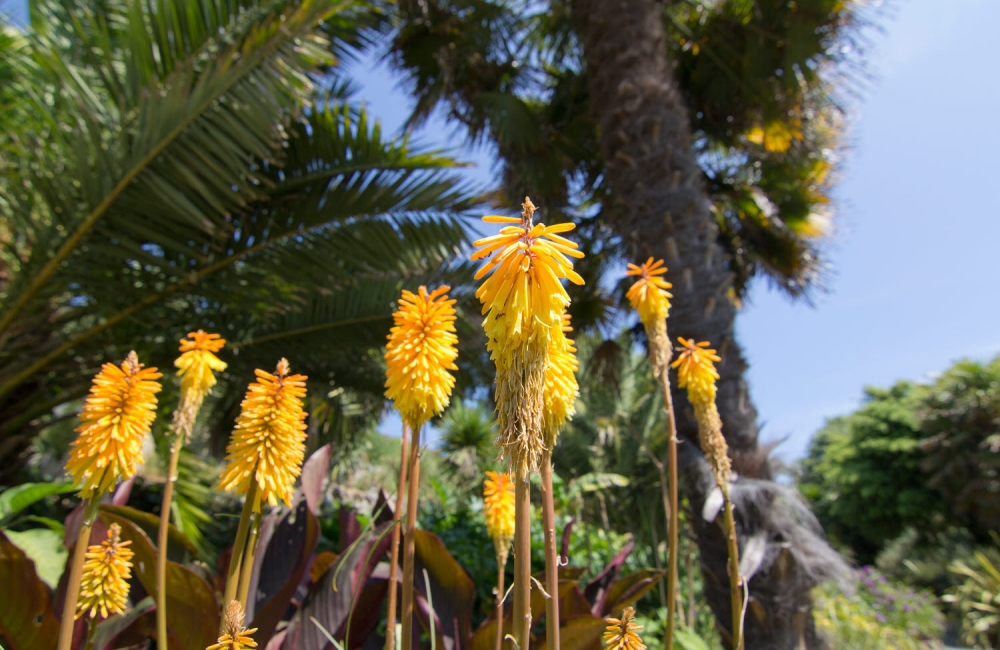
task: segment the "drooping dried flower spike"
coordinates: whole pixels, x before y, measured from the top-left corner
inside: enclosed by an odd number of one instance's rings
[[[131,541],[120,541],[121,527],[116,523],[112,523],[108,531],[107,539],[100,544],[88,547],[83,568],[81,585],[76,614],[77,619],[86,614],[92,619],[99,613],[103,619],[112,614],[122,614],[125,610],[129,589],[128,580],[131,576],[131,572],[133,552],[127,548]]]
[[[498,555],[502,557],[505,563],[509,546],[514,537],[515,529],[515,506],[514,499],[515,493],[513,477],[509,474],[487,471],[483,489],[485,519],[488,533],[495,543]]]
[[[274,506],[280,498],[290,507],[295,479],[299,476],[304,458],[306,433],[305,416],[302,400],[306,395],[306,375],[291,375],[288,361],[283,358],[278,364],[274,375],[259,369],[255,370],[257,381],[250,384],[241,408],[227,451],[228,464],[220,479],[219,490],[234,490],[240,494],[246,494],[252,481],[256,481],[260,490],[261,501]]]
[[[256,632],[258,628],[246,629],[244,625],[245,612],[239,601],[233,600],[228,603],[225,611],[223,627],[225,634],[218,638],[218,643],[209,646],[206,650],[244,650],[248,648],[256,648],[257,644],[250,635]]]
[[[188,339],[180,339],[180,349],[181,355],[174,364],[178,369],[177,375],[181,378],[181,396],[182,402],[199,405],[217,382],[214,372],[223,372],[228,365],[219,359],[215,354],[223,348],[226,342],[220,335],[197,330],[188,334]]]
[[[679,387],[687,389],[689,400],[694,408],[699,430],[699,442],[711,466],[717,482],[729,483],[731,475],[731,464],[727,451],[727,445],[721,431],[722,423],[715,403],[716,391],[716,382],[720,377],[713,364],[722,360],[713,349],[709,349],[710,342],[697,342],[679,337],[678,340],[682,346],[680,355],[672,364],[678,371]]]
[[[566,334],[572,331],[569,314],[562,315],[562,325],[552,338],[548,350],[544,381],[544,405],[543,424],[544,444],[550,451],[554,448],[559,431],[563,424],[575,414],[575,401],[579,391],[576,375],[579,365],[573,340],[567,338]]]
[[[621,619],[609,618],[604,619],[608,625],[604,634],[605,650],[646,650],[647,646],[643,642],[637,631],[644,628],[634,623],[635,611],[631,605],[624,609]]]
[[[162,388],[156,380],[163,376],[154,368],[143,368],[133,350],[120,366],[107,362],[94,378],[92,387],[80,414],[81,425],[76,429],[79,435],[72,444],[70,455],[65,467],[84,499],[109,492],[119,481],[126,480],[135,475],[138,464],[143,462],[141,451],[143,440],[155,419],[157,400],[155,396]]]
[[[583,258],[576,244],[558,235],[574,228],[572,222],[554,225],[533,224],[534,206],[526,197],[521,217],[486,216],[484,222],[510,224],[501,229],[500,233],[474,242],[479,249],[472,256],[473,261],[493,257],[477,271],[476,280],[487,276],[475,295],[481,300],[488,349],[496,366],[496,396],[500,444],[503,455],[510,454],[512,462],[526,472],[537,467],[543,445],[542,432],[544,371],[549,343],[561,328],[561,316],[570,299],[559,279],[566,279],[582,285],[584,280],[573,270],[569,257]]]
[[[412,430],[416,430],[431,418],[439,414],[447,407],[455,380],[450,372],[458,369],[454,362],[458,355],[457,346],[455,300],[448,298],[449,286],[444,285],[429,293],[425,286],[420,286],[417,294],[403,290],[398,309],[394,314],[394,326],[389,333],[385,356],[387,366],[386,397],[394,401],[395,407]]]
[[[652,324],[666,319],[670,306],[669,299],[673,296],[667,291],[673,286],[660,277],[668,271],[662,260],[654,260],[651,256],[644,264],[640,265],[629,263],[626,276],[639,276],[638,280],[631,286],[626,295],[632,306],[639,314],[640,319],[648,328]]]

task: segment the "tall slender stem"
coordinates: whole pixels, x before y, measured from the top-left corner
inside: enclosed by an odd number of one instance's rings
[[[259,487],[256,480],[251,480],[245,501],[231,555],[228,569],[226,586],[222,602],[226,604],[236,599],[240,573],[252,514],[259,504]],[[220,637],[224,632],[225,616],[220,622]]]
[[[186,434],[179,431],[174,433],[174,439],[172,443],[167,475],[161,502],[161,511],[158,532],[156,578],[156,592],[157,646],[158,650],[168,650],[166,590],[166,577],[169,523],[171,516],[171,509],[173,490],[177,477],[177,468],[180,451]]]
[[[530,528],[531,519],[530,508],[530,486],[527,472],[521,463],[518,463],[515,475],[515,520],[513,604],[513,636],[519,650],[529,650],[531,621],[530,600],[531,583]]]
[[[78,535],[71,565],[62,615],[57,650],[70,650],[72,644],[77,605],[82,578],[82,570],[89,544],[91,530],[98,511],[101,495],[94,495],[85,507],[83,518]]]
[[[560,650],[559,599],[559,586],[558,571],[559,559],[557,555],[554,513],[552,478],[551,450],[545,449],[542,454],[541,465],[541,470],[543,505],[543,518],[545,557],[545,571],[546,587],[549,597],[546,602],[546,644],[547,650]]]
[[[253,518],[248,537],[240,574],[239,584],[237,591],[237,599],[243,607],[245,612],[248,610],[248,602],[249,590],[257,547],[258,538],[262,520],[262,513],[257,509],[253,514]]]
[[[732,611],[732,650],[743,650],[743,628],[742,581],[739,571],[739,555],[732,501],[729,493],[728,484],[724,484],[720,486],[724,500],[724,523],[729,557],[727,566],[729,575],[731,607]]]
[[[414,580],[415,534],[417,515],[419,478],[419,457],[420,431],[419,427],[414,427],[412,434],[413,438],[410,450],[409,489],[407,501],[406,532],[404,539],[402,589],[401,604],[401,615],[402,629],[401,646],[402,650],[413,650]]]
[[[393,531],[390,551],[389,584],[387,622],[386,650],[394,650],[397,601],[397,588],[396,583],[398,571],[398,557],[401,532],[402,511],[404,494],[407,490],[408,446],[408,426],[404,421],[401,439],[400,464],[397,493],[393,519]]]
[[[502,646],[504,637],[503,614],[503,607],[505,587],[505,577],[506,555],[504,555],[502,564],[498,553],[497,591],[496,600],[496,611],[495,615],[497,628],[495,646],[495,650],[502,650]]]
[[[666,322],[661,322],[645,327],[650,345],[650,356],[661,387],[668,424],[668,460],[667,465],[668,493],[664,495],[664,506],[668,524],[668,564],[667,601],[668,613],[664,644],[665,648],[672,648],[676,613],[676,597],[678,577],[678,496],[677,473],[677,434],[669,375],[669,367],[672,354],[672,349],[666,329]],[[661,491],[663,486],[661,470]]]

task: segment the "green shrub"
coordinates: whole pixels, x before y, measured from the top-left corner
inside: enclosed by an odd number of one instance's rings
[[[857,572],[855,581],[848,593],[833,585],[823,585],[815,590],[815,617],[817,629],[826,636],[832,648],[850,648],[854,650],[916,650],[942,647],[939,639],[943,632],[943,617],[936,606],[934,596],[891,582],[883,575],[867,566]]]
[[[971,561],[956,560],[948,569],[963,581],[950,590],[943,600],[953,604],[961,617],[961,629],[963,641],[976,647],[996,647],[1000,641],[1000,563],[995,549],[976,550]]]

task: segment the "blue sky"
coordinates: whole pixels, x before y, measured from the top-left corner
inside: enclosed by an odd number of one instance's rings
[[[996,288],[996,250],[1000,237],[995,190],[1000,189],[993,157],[1000,148],[1000,127],[994,113],[1000,102],[994,29],[1000,22],[1000,2],[993,0],[918,0],[894,3],[881,34],[874,34],[868,58],[874,81],[856,107],[836,199],[836,229],[827,243],[831,271],[825,279],[828,291],[815,297],[814,306],[790,301],[759,283],[752,289],[749,304],[738,320],[738,337],[750,362],[749,381],[763,427],[762,440],[789,437],[774,453],[788,462],[804,455],[810,439],[826,419],[858,408],[865,385],[887,386],[898,379],[925,380],[961,357],[985,359],[1000,352],[1000,293]],[[387,127],[395,128],[407,116],[408,101],[386,69],[367,60],[354,68],[364,100]],[[438,120],[420,134],[422,141],[459,146],[462,138]],[[480,164],[470,177],[489,182],[490,151],[465,152],[462,157]],[[386,433],[398,431],[398,422],[391,418],[382,424]]]
[[[825,281],[829,291],[816,297],[813,306],[791,302],[760,283],[752,289],[748,306],[738,320],[738,335],[750,363],[749,379],[766,440],[788,437],[775,453],[788,461],[803,456],[811,436],[829,417],[850,412],[860,404],[864,385],[886,386],[898,379],[927,379],[961,357],[986,359],[1000,352],[1000,293],[996,288],[996,248],[1000,239],[995,192],[1000,187],[993,157],[1000,148],[1000,127],[995,115],[1000,102],[994,27],[1000,23],[1000,3],[996,0],[913,0],[895,2],[882,34],[874,36],[868,59],[875,80],[855,110],[841,181],[835,193],[837,213],[835,230],[827,243],[831,271]],[[407,98],[386,68],[369,59],[352,67],[363,99],[388,130],[397,129],[410,110]],[[417,135],[421,141],[443,147],[461,147],[462,135],[436,119]],[[467,173],[472,180],[490,182],[491,151],[461,151],[460,157],[479,164]],[[19,0],[0,0],[1,7],[17,15],[24,4]],[[398,435],[399,419],[387,418],[381,429]]]

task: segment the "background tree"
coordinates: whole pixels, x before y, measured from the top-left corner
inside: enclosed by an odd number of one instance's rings
[[[900,382],[888,390],[866,388],[864,407],[851,415],[832,419],[814,437],[803,465],[800,490],[813,502],[816,514],[830,535],[853,552],[855,560],[863,564],[871,564],[880,550],[910,526],[929,526],[943,510],[944,502],[928,484],[927,477],[921,469],[926,456],[921,448],[922,436],[916,410],[925,389],[909,382]]]
[[[960,360],[931,384],[900,382],[889,389],[866,388],[866,402],[857,412],[831,420],[813,439],[803,469],[801,491],[812,500],[818,517],[833,537],[853,551],[857,560],[868,564],[895,539],[906,548],[953,545],[957,542],[989,544],[989,531],[997,529],[997,471],[1000,460],[1000,356],[987,363]]]
[[[671,331],[712,341],[721,351],[719,407],[738,471],[745,476],[772,477],[765,450],[757,445],[756,414],[743,382],[744,363],[734,336],[734,319],[750,278],[763,274],[794,296],[804,295],[816,279],[820,263],[816,237],[825,232],[829,215],[827,197],[842,114],[836,99],[837,84],[851,68],[843,54],[856,52],[862,5],[824,0],[795,3],[759,1],[656,3],[652,0],[617,3],[556,1],[544,4],[456,0],[401,3],[399,29],[393,34],[392,49],[418,100],[412,121],[418,122],[440,105],[477,140],[488,139],[496,145],[503,174],[496,200],[510,205],[529,192],[547,220],[577,219],[583,233],[614,234],[615,238],[595,245],[580,268],[585,277],[597,277],[613,258],[665,257],[675,286]],[[583,295],[572,297],[584,309],[573,318],[579,326],[595,320],[608,300],[596,282],[589,282]],[[767,630],[788,625],[776,623],[781,604],[763,603],[764,621],[749,630],[751,644],[773,645]],[[704,537],[702,560],[711,575],[724,575],[725,560]],[[693,440],[691,415],[681,418],[680,431]],[[810,583],[804,579],[795,598],[807,602]],[[775,533],[775,545],[796,535]],[[716,536],[713,526],[701,531]],[[786,607],[783,616],[797,615]]]
[[[198,327],[221,333],[229,342],[229,370],[218,391],[223,408],[213,409],[228,427],[252,367],[270,367],[282,355],[308,376],[326,418],[315,431],[345,432],[345,414],[375,415],[381,408],[381,361],[369,351],[382,345],[399,288],[439,279],[448,265],[449,278],[462,277],[463,267],[450,268],[464,237],[461,219],[473,198],[447,170],[455,162],[430,151],[412,148],[405,139],[389,140],[351,99],[349,82],[337,71],[338,60],[362,44],[372,17],[367,7],[352,2],[175,0],[153,6],[138,1],[34,0],[27,5],[31,24],[22,33],[5,24],[0,46],[4,129],[0,129],[0,442],[0,482],[12,482],[36,432],[60,418],[60,406],[83,396],[95,368],[136,348],[144,362],[170,369],[175,339]]]

